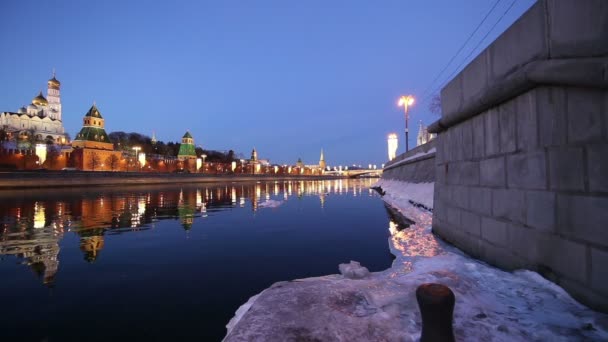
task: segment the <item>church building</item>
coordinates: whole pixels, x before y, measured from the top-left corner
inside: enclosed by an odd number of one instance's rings
[[[42,92],[33,98],[30,104],[21,108],[16,112],[4,112],[0,113],[0,128],[3,128],[8,134],[10,140],[16,139],[18,143],[26,140],[29,132],[33,131],[38,141],[43,142],[62,143],[67,143],[65,136],[65,131],[62,122],[62,109],[60,93],[60,88],[61,84],[56,78],[54,72],[52,77],[47,83],[47,97],[43,96]]]

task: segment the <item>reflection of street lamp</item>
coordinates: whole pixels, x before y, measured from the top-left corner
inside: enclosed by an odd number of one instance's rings
[[[139,170],[141,166],[138,159],[139,159],[139,152],[141,149],[141,147],[137,146],[136,146],[132,148],[136,153],[136,156],[135,156],[137,163],[138,167],[138,171]]]
[[[406,153],[409,149],[409,144],[408,140],[409,134],[408,121],[409,117],[408,110],[410,106],[414,104],[414,99],[412,95],[409,95],[405,96],[401,96],[398,103],[398,106],[402,106],[404,107],[405,117],[405,137]]]

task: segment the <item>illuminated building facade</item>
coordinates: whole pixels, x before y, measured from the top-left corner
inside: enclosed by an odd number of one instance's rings
[[[321,151],[319,163],[319,169],[323,170],[321,171],[325,170],[326,166],[326,162],[325,162],[323,149],[321,149]]]
[[[16,112],[4,112],[0,113],[0,127],[4,127],[12,138],[20,138],[24,141],[29,131],[33,131],[39,141],[58,143],[66,143],[65,132],[62,122],[62,107],[60,93],[60,83],[53,72],[53,77],[47,83],[47,97],[43,96],[42,92],[33,98],[30,104],[22,107]]]
[[[189,132],[186,132],[182,138],[182,142],[181,142],[178,154],[178,159],[182,160],[195,159],[196,159],[196,154],[195,149],[194,140],[192,136]]]
[[[178,159],[182,165],[182,169],[192,171],[196,171],[196,160],[197,158],[195,149],[194,140],[190,132],[186,132],[183,136],[178,153]]]
[[[81,170],[93,171],[112,170],[112,164],[116,164],[121,158],[121,153],[118,151],[114,151],[114,147],[105,130],[105,122],[98,108],[94,104],[85,115],[83,119],[83,127],[77,135],[72,143],[73,150],[72,155],[72,162],[73,166]]]
[[[421,120],[419,123],[419,129],[417,137],[417,146],[424,144],[428,142],[436,137],[436,134],[430,133],[428,131],[428,127],[423,125]]]
[[[261,166],[258,160],[258,154],[255,148],[253,148],[249,162],[250,166],[251,164],[251,169],[252,173],[256,174],[260,172]]]
[[[389,161],[394,159],[396,156],[398,145],[398,141],[397,134],[393,133],[392,133],[388,135],[388,155]]]

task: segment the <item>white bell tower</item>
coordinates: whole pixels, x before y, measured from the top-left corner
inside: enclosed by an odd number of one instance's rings
[[[48,86],[47,91],[47,98],[49,109],[49,115],[51,119],[62,121],[62,108],[60,98],[60,82],[56,79],[55,74],[55,70],[53,70],[53,76],[47,83]]]

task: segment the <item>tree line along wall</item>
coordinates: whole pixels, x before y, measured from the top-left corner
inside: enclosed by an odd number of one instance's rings
[[[471,255],[508,269],[526,268],[534,270],[563,287],[576,298],[595,309],[608,312],[608,42],[608,2],[599,0],[544,0],[537,3],[473,61],[442,90],[442,118],[430,126],[430,131],[438,133],[435,163],[436,176],[433,221],[433,231]]]

